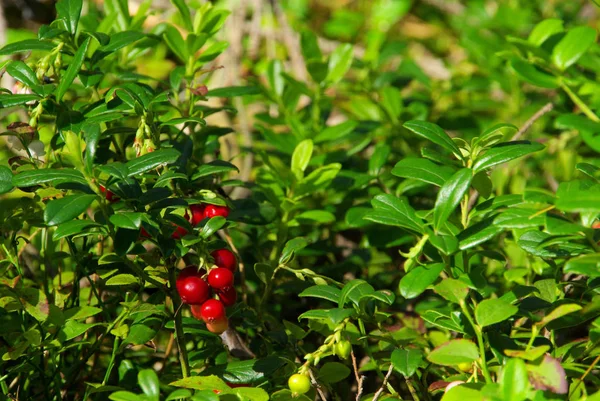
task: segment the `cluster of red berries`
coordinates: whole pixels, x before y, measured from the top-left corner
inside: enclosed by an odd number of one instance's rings
[[[191,205],[190,208],[191,215],[186,211],[184,218],[189,221],[192,226],[198,225],[202,220],[218,216],[226,217],[229,215],[229,211],[228,207],[209,204],[210,205]],[[172,234],[172,238],[179,239],[186,235],[189,232],[183,227],[177,226],[174,233]]]
[[[204,269],[200,269],[196,266],[188,266],[180,272],[176,282],[176,287],[182,302],[191,306],[192,315],[196,318],[205,322],[208,330],[219,335],[228,328],[228,321],[225,308],[234,304],[238,298],[234,286],[234,273],[236,269],[236,260],[232,252],[226,249],[218,249],[211,253],[216,266],[207,273]],[[214,293],[216,298],[211,297]]]

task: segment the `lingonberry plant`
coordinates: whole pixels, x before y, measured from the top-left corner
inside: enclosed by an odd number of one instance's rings
[[[55,20],[33,34],[10,30],[9,43],[0,49],[6,88],[0,93],[1,139],[8,146],[0,149],[0,355],[0,388],[4,397],[16,400],[159,400],[228,401],[388,400],[599,401],[600,284],[600,174],[596,83],[599,71],[595,5],[587,2],[497,1],[448,2],[395,0],[357,1],[191,1],[151,2],[59,0]]]

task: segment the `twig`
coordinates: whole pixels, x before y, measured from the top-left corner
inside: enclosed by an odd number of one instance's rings
[[[511,139],[515,141],[519,139],[535,122],[545,114],[549,112],[553,109],[554,105],[550,102],[541,108],[530,118],[526,122]]]
[[[314,387],[315,387],[322,401],[326,401],[326,397],[325,395],[321,389],[321,387],[316,380],[312,371],[313,370],[308,369],[308,372]]]
[[[359,372],[355,355],[353,349],[351,349],[351,355],[352,363],[356,381],[357,381],[357,390],[356,401],[359,401],[363,391],[363,383],[365,376],[360,375]]]
[[[373,401],[377,401],[383,392],[393,371],[393,364],[390,363],[390,365],[384,379],[382,384],[378,391],[375,394],[372,400]]]

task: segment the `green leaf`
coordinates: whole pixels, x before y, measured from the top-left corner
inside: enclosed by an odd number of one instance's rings
[[[458,147],[445,131],[437,125],[429,122],[417,120],[411,120],[404,123],[403,126],[417,135],[426,139],[438,145],[452,153],[460,155],[460,151]]]
[[[82,173],[77,170],[64,168],[65,169],[44,169],[30,170],[19,173],[13,177],[12,182],[14,186],[23,188],[50,182],[54,184],[69,182],[82,184],[87,186],[87,182]]]
[[[14,61],[9,63],[6,67],[6,72],[17,80],[37,93],[41,90],[37,77],[35,73],[28,65],[21,61]]]
[[[345,43],[338,46],[332,53],[329,58],[326,80],[331,83],[336,83],[342,79],[349,69],[352,63],[353,57],[353,45]]]
[[[291,162],[291,168],[293,172],[295,172],[299,179],[301,178],[309,163],[313,152],[313,142],[309,139],[305,139],[296,146],[292,155]]]
[[[312,224],[318,223],[323,224],[329,224],[335,222],[336,218],[334,214],[330,212],[322,210],[308,210],[301,213],[295,217],[295,221],[296,220],[301,223]]]
[[[113,401],[148,401],[146,397],[127,391],[117,391],[109,395],[109,399]]]
[[[127,176],[134,176],[156,168],[164,164],[170,164],[176,162],[180,155],[180,152],[173,148],[168,148],[164,149],[160,149],[150,153],[141,156],[126,163],[126,166],[129,172]]]
[[[64,95],[70,87],[81,68],[83,64],[88,47],[91,39],[88,37],[82,44],[78,49],[73,58],[66,71],[61,78],[55,94],[56,94],[57,101],[61,101]]]
[[[188,6],[184,0],[171,0],[171,4],[172,3],[176,6],[179,12],[179,15],[183,21],[185,27],[187,31],[192,32],[194,31],[192,20]]]
[[[3,194],[10,192],[14,187],[13,180],[13,175],[11,169],[5,166],[0,166],[0,195]]]
[[[80,234],[85,232],[87,228],[94,227],[101,227],[103,226],[90,220],[73,220],[60,224],[56,229],[52,237],[55,241],[65,237]]]
[[[71,195],[48,202],[44,211],[44,221],[49,226],[55,226],[71,220],[83,213],[96,198],[96,195],[87,195],[80,194],[76,195]]]
[[[518,307],[515,306],[501,299],[487,299],[480,302],[475,309],[475,317],[478,324],[482,327],[484,327],[498,323],[506,320],[518,312]]]
[[[521,79],[533,85],[545,88],[554,89],[560,87],[557,78],[553,76],[541,71],[531,64],[519,59],[515,59],[510,64],[513,69]]]
[[[144,394],[148,396],[151,400],[158,401],[160,394],[160,384],[157,373],[152,369],[142,369],[138,374],[138,383]]]
[[[502,369],[500,380],[501,389],[504,400],[519,401],[527,400],[530,385],[528,375],[526,364],[523,360],[516,358],[510,358]]]
[[[445,392],[440,401],[481,401],[488,400],[488,398],[484,398],[481,390],[482,384],[474,383],[467,383],[458,385]]]
[[[264,284],[268,284],[272,279],[273,271],[274,273],[274,268],[271,264],[265,263],[256,263],[254,266],[254,270],[257,276]]]
[[[457,365],[461,363],[469,363],[479,359],[479,353],[475,344],[471,341],[464,339],[456,339],[445,343],[434,349],[427,357],[428,360],[434,364],[448,366]]]
[[[600,253],[596,253],[592,254],[584,255],[569,259],[566,263],[563,268],[563,273],[581,274],[592,278],[600,277]]]
[[[563,25],[563,21],[559,19],[545,19],[537,24],[531,32],[528,38],[528,41],[538,47],[542,45],[547,39],[553,35],[561,32],[564,30]]]
[[[341,295],[341,290],[335,287],[327,285],[315,285],[304,290],[297,296],[302,297],[312,297],[324,299],[328,300],[335,303],[339,302]]]
[[[47,41],[43,41],[36,39],[29,39],[9,44],[0,49],[0,55],[11,55],[16,53],[34,51],[50,51],[54,49],[55,45],[51,42]]]
[[[434,263],[436,264],[420,265],[413,268],[400,280],[399,287],[400,294],[405,298],[410,299],[415,298],[421,294],[431,285],[435,282],[444,268],[444,264],[440,263]]]
[[[556,194],[557,198],[555,204],[556,208],[562,211],[569,212],[600,212],[600,184],[591,180],[576,180],[568,182],[564,182],[559,185]]]
[[[469,292],[469,288],[467,284],[459,280],[451,278],[446,278],[434,287],[434,291],[445,299],[453,303],[459,303],[465,299]]]
[[[141,32],[135,31],[124,31],[120,32],[116,32],[110,36],[110,42],[104,46],[98,49],[100,53],[110,54],[146,37],[146,35]]]
[[[554,320],[555,320],[564,316],[581,310],[582,306],[572,303],[570,304],[563,304],[559,306],[543,318],[540,322],[536,323],[537,326],[542,327]]]
[[[344,122],[337,125],[327,127],[313,138],[316,144],[328,141],[337,140],[346,136],[353,132],[358,126],[358,122],[350,120]]]
[[[469,189],[473,176],[473,171],[467,168],[463,168],[450,177],[441,188],[439,192],[435,203],[433,221],[434,219],[434,227],[437,231],[444,224],[454,211]]]
[[[530,153],[536,152],[544,149],[544,146],[538,143],[526,141],[516,141],[514,142],[505,142],[489,149],[480,157],[478,157],[473,166],[474,173],[476,173],[524,156]]]
[[[173,26],[169,24],[165,24],[164,39],[168,46],[173,52],[183,63],[187,63],[188,59],[187,48],[184,40],[180,32]]]
[[[359,279],[355,279],[347,283],[346,283],[342,289],[340,297],[338,304],[339,308],[343,308],[349,299],[351,301],[357,306],[358,306],[361,298],[365,296],[370,295],[374,293],[374,288],[370,284],[363,280]]]
[[[133,230],[136,230],[140,228],[143,214],[135,212],[124,212],[120,213],[117,213],[110,216],[109,220],[115,227]]]
[[[597,33],[595,29],[587,26],[579,26],[568,31],[567,33],[553,49],[551,57],[554,65],[563,71],[575,63],[576,63],[579,58],[586,53],[589,48],[596,42]]]
[[[415,348],[407,348],[405,349],[397,349],[392,352],[391,357],[391,361],[396,371],[397,371],[406,377],[411,377],[417,370],[422,362],[424,358],[423,352],[419,349]]]
[[[398,198],[390,194],[382,194],[376,196],[371,202],[373,206],[374,210],[365,215],[364,219],[381,224],[402,227],[421,234],[425,232],[425,226],[422,220],[416,215],[416,211],[411,207],[406,198]]]
[[[33,94],[0,94],[0,108],[5,108],[12,107],[20,105],[36,100],[40,99],[40,96]]]
[[[453,175],[454,171],[453,169],[447,166],[440,166],[427,159],[410,157],[397,162],[391,172],[395,176],[403,178],[410,178],[432,184],[440,187]]]
[[[210,218],[201,231],[200,234],[203,238],[208,238],[220,229],[227,223],[227,219],[222,216],[217,216]]]
[[[237,384],[246,383],[254,383],[264,379],[266,377],[272,377],[273,373],[288,363],[277,356],[272,355],[268,357],[260,359],[253,359],[241,361],[230,362],[225,365],[216,366],[212,368],[208,368],[205,372],[208,374],[217,374],[229,383]],[[221,388],[214,387],[216,390]]]
[[[236,166],[228,162],[220,160],[214,160],[206,164],[201,165],[196,171],[196,173],[192,176],[192,180],[194,180],[208,176],[213,175],[221,174],[233,171],[239,171]]]
[[[194,376],[181,379],[170,383],[169,385],[172,386],[179,387],[196,390],[216,390],[221,391],[225,393],[229,393],[230,388],[223,380],[218,377],[214,375],[208,376]]]
[[[260,94],[261,92],[259,87],[255,86],[232,86],[230,87],[225,87],[213,89],[208,92],[206,96],[209,97],[234,97]]]
[[[333,163],[317,168],[300,181],[297,186],[296,190],[294,194],[297,199],[302,197],[320,190],[326,189],[337,175],[341,169],[341,164],[337,163]]]
[[[579,131],[581,137],[588,146],[597,152],[600,152],[600,129],[600,123],[594,122],[583,116],[574,114],[562,114],[556,118],[554,122],[555,126],[560,129],[574,129]]]
[[[133,284],[137,284],[139,283],[139,279],[134,276],[130,274],[120,274],[113,276],[108,279],[105,284],[107,286],[120,286]]]
[[[83,5],[83,0],[61,0],[56,4],[57,18],[59,19],[63,19],[70,34],[75,35],[77,28]]]
[[[341,381],[345,379],[350,375],[351,371],[347,366],[341,363],[337,362],[326,362],[319,370],[319,379],[326,383],[336,383]]]
[[[279,260],[279,264],[285,264],[289,262],[293,257],[295,253],[302,249],[306,247],[309,243],[306,239],[302,237],[298,237],[287,241],[283,249]]]
[[[531,383],[537,390],[548,390],[556,394],[567,394],[569,386],[567,380],[567,376],[565,370],[557,359],[552,358],[549,354],[546,354],[541,362],[537,364],[527,364],[528,375]]]

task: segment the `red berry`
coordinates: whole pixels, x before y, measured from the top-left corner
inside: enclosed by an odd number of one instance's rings
[[[184,227],[178,226],[177,226],[175,230],[171,236],[174,239],[179,239],[186,235],[188,232]]]
[[[190,210],[192,215],[191,218],[190,223],[194,226],[198,225],[204,218],[204,209],[205,209],[204,205],[200,205],[196,204],[190,206]]]
[[[145,238],[151,238],[150,234],[146,231],[144,227],[141,227],[140,230],[140,237]]]
[[[211,217],[221,216],[226,218],[229,214],[229,208],[226,206],[222,206],[214,205],[208,204],[210,205],[206,205],[204,212],[204,218],[213,218]]]
[[[227,249],[219,249],[212,252],[211,255],[214,259],[215,263],[218,267],[222,267],[227,269],[233,272],[235,272],[237,265],[235,256],[232,252]]]
[[[592,226],[593,229],[600,229],[600,222],[594,222]]]
[[[223,290],[228,288],[232,286],[234,281],[234,277],[232,272],[225,268],[217,267],[209,272],[208,281],[209,285],[215,289],[219,290]]]
[[[210,297],[210,288],[206,281],[202,279],[203,271],[198,271],[197,266],[188,266],[179,273],[176,282],[176,287],[183,303],[194,305],[199,305],[205,302]]]
[[[110,202],[113,203],[118,201],[120,199],[119,198],[115,196],[115,194],[111,191],[105,188],[104,186],[100,185],[99,184],[100,191],[105,194],[105,198]]]
[[[226,307],[231,306],[236,303],[237,297],[237,293],[234,287],[230,287],[223,290],[217,292],[219,299]]]
[[[224,305],[218,300],[214,299],[210,299],[204,302],[200,308],[200,315],[202,319],[207,323],[212,323],[226,318],[226,313]]]
[[[206,323],[207,329],[211,332],[216,334],[220,334],[226,331],[228,327],[228,320],[227,318],[223,318],[212,322],[208,322]]]

